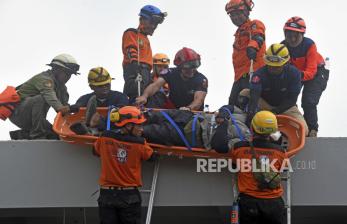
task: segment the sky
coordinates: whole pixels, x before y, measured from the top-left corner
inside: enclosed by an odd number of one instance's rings
[[[113,78],[112,89],[122,91],[123,87],[121,37],[124,31],[129,28],[136,28],[138,24],[138,13],[143,5],[152,4],[167,12],[168,16],[163,24],[159,25],[153,36],[149,37],[151,43],[153,54],[160,52],[168,54],[172,61],[176,52],[183,47],[192,48],[200,54],[202,65],[198,70],[208,78],[209,82],[208,94],[205,103],[209,105],[212,111],[227,103],[234,76],[232,62],[232,46],[236,29],[224,9],[227,0],[177,0],[173,1],[155,0],[151,1],[131,0],[126,1],[114,0],[32,0],[28,1],[18,0],[0,0],[0,64],[1,72],[0,91],[4,90],[7,85],[17,86],[39,73],[48,69],[46,65],[57,55],[63,53],[71,54],[81,66],[81,75],[72,77],[67,85],[70,96],[70,104],[75,103],[79,96],[91,92],[87,80],[88,71],[93,67],[102,66],[108,70]],[[321,99],[318,107],[319,123],[320,127],[318,137],[340,137],[347,136],[346,117],[347,107],[343,96],[347,96],[347,78],[344,73],[347,48],[346,39],[347,33],[343,19],[347,2],[339,0],[330,0],[328,5],[326,1],[316,0],[254,0],[255,6],[249,18],[261,20],[266,25],[266,46],[283,41],[283,26],[287,19],[293,16],[301,16],[306,22],[307,30],[305,35],[314,40],[320,53],[325,57],[330,57],[330,78],[328,86]],[[9,121],[0,121],[0,140],[9,140],[8,132],[18,128]],[[48,120],[53,122],[55,115],[55,111],[49,110]],[[298,106],[302,105],[299,97]]]

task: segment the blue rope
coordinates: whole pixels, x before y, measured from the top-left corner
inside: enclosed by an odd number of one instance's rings
[[[224,109],[229,114],[232,121],[232,122],[236,128],[236,130],[241,141],[244,141],[245,139],[236,121],[235,117],[234,117],[229,109],[225,107],[222,107],[222,109]]]
[[[202,116],[199,115],[201,114],[199,113],[195,115],[194,116],[192,127],[192,135],[191,139],[192,145],[194,148],[196,145],[196,126],[198,118]]]
[[[176,130],[182,140],[186,146],[189,151],[193,150],[192,149],[184,135],[173,119],[164,111],[160,111],[160,112],[170,123]]]
[[[111,110],[115,107],[113,106],[109,106],[108,108],[107,123],[107,129],[109,132],[110,128],[110,116]]]

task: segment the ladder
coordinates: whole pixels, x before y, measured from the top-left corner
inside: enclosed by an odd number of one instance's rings
[[[151,220],[152,212],[154,203],[154,199],[156,191],[156,187],[159,171],[160,162],[160,158],[156,159],[155,161],[153,174],[151,188],[150,190],[141,190],[141,192],[146,193],[150,193],[149,201],[148,206],[147,214],[146,219],[146,224],[150,224]]]
[[[291,179],[290,170],[287,170],[287,168],[284,172],[284,176],[282,176],[282,181],[285,181],[286,183],[286,189],[285,206],[287,213],[287,224],[291,224]]]

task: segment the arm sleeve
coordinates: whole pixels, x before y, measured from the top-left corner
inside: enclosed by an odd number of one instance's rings
[[[53,80],[49,79],[44,79],[43,81],[37,82],[35,87],[37,88],[42,96],[49,105],[53,107],[55,111],[58,111],[63,105],[59,99],[57,97],[56,93],[54,89],[54,84]]]
[[[123,48],[123,53],[127,58],[130,62],[135,61],[137,61],[138,57],[137,37],[137,33],[132,31],[126,31],[123,36],[123,43],[122,50]]]
[[[303,72],[304,73],[303,80],[304,81],[311,80],[317,72],[317,54],[318,56],[317,48],[315,44],[312,44],[310,48],[308,50],[306,56],[306,66]]]
[[[202,77],[198,79],[195,83],[194,87],[193,87],[195,91],[198,91],[207,92],[208,86],[208,79],[204,77]]]
[[[251,38],[249,42],[248,47],[252,47],[258,50],[261,48],[265,40],[265,28],[264,24],[260,21],[259,20],[255,20],[252,22],[251,29]]]
[[[262,89],[261,77],[257,74],[255,73],[253,77],[252,78],[250,85],[250,98],[249,107],[248,109],[249,113],[253,113],[255,112],[261,95]]]
[[[153,149],[146,143],[145,143],[143,148],[142,151],[141,158],[142,160],[146,160],[150,159],[153,153]]]

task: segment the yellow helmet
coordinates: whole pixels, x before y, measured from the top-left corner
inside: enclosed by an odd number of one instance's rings
[[[160,53],[158,53],[154,55],[153,58],[153,64],[156,65],[168,65],[170,64],[170,60],[166,54]]]
[[[282,66],[288,62],[290,58],[289,52],[286,46],[282,44],[272,44],[267,50],[264,56],[264,61],[266,65],[277,67]]]
[[[278,130],[277,119],[275,115],[272,112],[268,111],[261,111],[257,113],[256,113],[252,120],[251,125],[255,133],[263,135],[269,135],[277,131]]]
[[[100,86],[111,83],[112,78],[106,69],[102,67],[95,67],[97,68],[92,68],[89,72],[88,77],[88,81],[89,85],[94,86]]]

